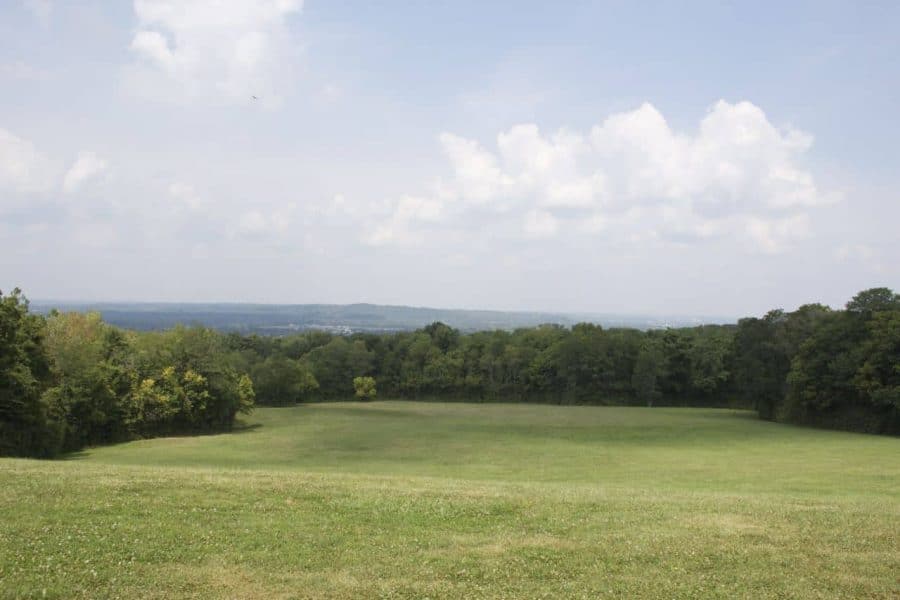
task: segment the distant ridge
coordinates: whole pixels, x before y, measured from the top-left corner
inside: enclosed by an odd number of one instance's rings
[[[318,329],[342,333],[367,332],[387,332],[419,329],[437,320],[464,331],[504,329],[509,330],[546,324],[555,324],[568,327],[580,322],[592,322],[607,327],[629,327],[641,329],[687,326],[709,323],[730,323],[733,319],[694,317],[655,317],[601,314],[586,314],[431,308],[361,303],[345,305],[317,304],[185,303],[69,302],[40,300],[31,302],[32,311],[46,313],[55,308],[62,311],[98,311],[108,323],[129,329],[146,330],[168,329],[179,324],[199,324],[220,330],[271,335],[282,335],[293,332]]]

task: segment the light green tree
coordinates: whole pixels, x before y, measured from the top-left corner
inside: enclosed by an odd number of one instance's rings
[[[375,399],[376,395],[376,382],[373,377],[366,376],[362,377],[355,377],[353,380],[353,384],[356,397],[363,401]]]

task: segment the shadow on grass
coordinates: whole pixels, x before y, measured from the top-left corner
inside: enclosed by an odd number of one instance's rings
[[[264,426],[260,423],[248,423],[238,420],[230,430],[191,432],[179,432],[153,437],[140,438],[87,447],[79,450],[66,453],[55,458],[62,461],[77,460],[88,458],[91,450],[123,444],[158,439],[179,439],[201,437],[232,435],[240,435],[254,432]]]

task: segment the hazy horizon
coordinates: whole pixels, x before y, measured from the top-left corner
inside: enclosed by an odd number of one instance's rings
[[[266,302],[219,300],[178,301],[143,299],[139,300],[115,299],[51,298],[36,298],[26,295],[30,303],[45,309],[57,303],[62,306],[110,306],[115,305],[138,306],[253,306],[257,307],[332,306],[336,307],[367,306],[421,310],[481,312],[547,314],[570,317],[585,316],[630,317],[653,318],[675,317],[682,318],[697,318],[702,317],[728,320],[722,322],[736,322],[740,317],[760,315],[734,315],[715,313],[689,313],[669,312],[649,313],[631,312],[626,309],[615,311],[567,311],[550,308],[518,309],[436,305],[390,304],[362,301],[343,303],[315,302]],[[772,307],[791,310],[797,307]],[[834,306],[831,308],[840,308],[843,306]]]
[[[365,300],[355,300],[344,302],[309,301],[295,302],[219,299],[177,300],[147,298],[131,299],[124,297],[118,298],[113,296],[92,298],[82,297],[36,297],[19,287],[31,303],[44,305],[55,303],[77,305],[81,304],[180,305],[245,305],[268,306],[309,306],[313,305],[336,306],[369,305],[387,307],[445,310],[544,313],[567,315],[598,315],[655,317],[668,316],[691,317],[700,316],[733,319],[737,319],[747,316],[761,316],[772,310],[780,309],[792,311],[805,304],[823,304],[833,309],[843,309],[847,302],[862,289],[856,291],[843,301],[830,304],[818,299],[811,299],[788,305],[782,304],[775,304],[757,313],[735,314],[719,311],[696,311],[690,312],[668,311],[645,312],[631,310],[626,307],[609,310],[567,310],[550,307],[519,308],[470,306],[457,306],[442,304],[415,304],[399,302],[376,302]],[[17,286],[1,289],[6,293]],[[886,287],[875,284],[870,287]]]
[[[0,232],[0,290],[21,287],[29,298],[55,301],[386,305],[579,314],[749,316],[817,301],[839,309],[861,289],[900,286],[900,156],[897,152],[900,96],[900,5],[892,2],[760,4],[750,6],[525,2],[508,5],[464,1],[446,5],[285,0],[162,0],[106,1],[13,0],[0,6]]]

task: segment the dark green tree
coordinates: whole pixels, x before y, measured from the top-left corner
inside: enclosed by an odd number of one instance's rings
[[[42,393],[49,381],[49,363],[43,346],[44,324],[43,318],[28,313],[28,301],[17,287],[11,294],[4,295],[0,291],[0,454],[44,457],[53,456],[60,450],[63,440],[63,429],[58,417],[41,399]]]

